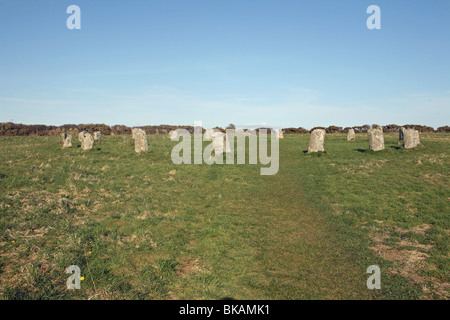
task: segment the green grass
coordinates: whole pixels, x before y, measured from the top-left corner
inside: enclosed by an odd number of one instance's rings
[[[227,297],[245,299],[448,299],[449,287],[449,134],[421,134],[422,147],[412,150],[397,148],[397,135],[385,134],[386,150],[370,153],[366,135],[357,135],[356,142],[347,142],[345,135],[334,134],[326,136],[324,153],[305,155],[310,135],[287,135],[280,142],[280,170],[275,176],[260,176],[259,165],[174,165],[169,157],[174,144],[166,136],[148,135],[149,153],[138,155],[134,153],[134,143],[130,136],[107,136],[90,151],[80,150],[77,138],[73,138],[73,148],[61,150],[60,137],[0,137],[0,294],[2,299],[219,299]],[[72,264],[78,265],[85,279],[78,290],[67,290],[65,269]],[[381,266],[382,290],[368,290],[366,268],[371,265]]]

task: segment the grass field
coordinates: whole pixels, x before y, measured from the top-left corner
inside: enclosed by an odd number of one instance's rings
[[[412,150],[399,149],[397,134],[385,134],[386,150],[377,153],[368,151],[367,135],[357,134],[356,142],[346,142],[346,135],[334,134],[325,138],[326,153],[306,154],[310,135],[287,135],[280,142],[280,168],[277,175],[261,177],[258,165],[174,165],[169,154],[176,143],[161,135],[148,135],[149,153],[138,155],[134,153],[134,142],[130,136],[107,136],[90,151],[80,150],[77,137],[73,137],[74,148],[62,150],[61,137],[0,137],[0,299],[219,299],[227,297],[237,299],[449,299],[449,145],[450,134],[421,134],[422,147]],[[80,290],[67,290],[65,268],[72,264],[80,266],[83,278]],[[366,268],[371,265],[381,266],[381,290],[368,290]]]

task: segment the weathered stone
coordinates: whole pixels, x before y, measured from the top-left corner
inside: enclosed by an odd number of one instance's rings
[[[282,139],[284,138],[283,131],[281,129],[277,129],[275,134],[276,134],[277,139]]]
[[[71,144],[72,136],[72,135],[66,133],[62,133],[61,135],[63,140],[63,148],[67,148],[72,147],[72,142]]]
[[[316,129],[311,132],[311,133],[309,145],[308,149],[308,153],[317,152],[323,152],[324,150],[324,143],[325,135],[326,131],[323,129]]]
[[[82,138],[84,131],[82,131],[78,133],[78,138],[81,143],[82,139]]]
[[[220,130],[216,129],[207,129],[204,134],[203,136],[204,140],[210,141],[211,139],[212,141],[212,137],[215,132],[220,132]]]
[[[347,141],[355,141],[355,131],[354,129],[350,129],[348,130]]]
[[[407,149],[416,148],[420,143],[419,131],[414,129],[405,129],[404,132],[404,147]]]
[[[256,135],[257,133],[256,129],[249,129],[245,132],[248,134],[251,134]]]
[[[369,149],[373,150],[374,151],[380,151],[385,149],[384,142],[383,130],[382,127],[380,127],[373,129],[369,129],[368,131]]]
[[[132,128],[132,139],[135,139],[135,135],[138,130],[141,130],[138,128]]]
[[[171,130],[169,133],[169,138],[172,140],[177,138],[178,136],[178,134],[176,130]]]
[[[230,153],[231,151],[230,142],[229,137],[227,132],[225,135],[225,141],[224,139],[225,147],[225,151],[226,153]]]
[[[214,152],[216,156],[223,154],[225,152],[231,152],[231,150],[228,137],[227,135],[219,131],[212,133],[212,143],[214,148]]]
[[[100,131],[96,131],[95,133],[94,131],[94,140],[99,141],[103,140],[102,139],[102,133]]]
[[[135,152],[138,153],[143,152],[147,152],[148,150],[148,146],[147,137],[145,131],[141,129],[137,129],[135,132]]]
[[[203,137],[204,140],[208,140],[208,141],[212,139],[212,134],[213,136],[214,130],[212,129],[207,129],[204,134]]]
[[[404,133],[405,129],[406,128],[402,127],[400,128],[399,129],[399,141],[404,141]]]
[[[81,147],[83,150],[87,150],[92,149],[94,143],[94,139],[91,134],[87,133],[88,132],[83,132],[81,136]]]

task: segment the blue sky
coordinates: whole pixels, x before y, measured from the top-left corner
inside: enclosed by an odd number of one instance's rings
[[[265,125],[278,127],[349,126],[368,124],[422,124],[436,127],[450,124],[450,0],[407,1],[321,0],[314,1],[218,0],[165,0],[126,1],[44,0],[39,1],[1,0],[0,8],[0,122],[13,121],[17,123],[53,125],[87,123],[124,124],[130,126],[168,124],[190,124],[201,120],[205,127],[224,126],[230,123],[247,127]],[[73,3],[81,8],[81,30],[68,30],[66,8]],[[368,30],[366,8],[373,3],[381,8],[381,30]]]

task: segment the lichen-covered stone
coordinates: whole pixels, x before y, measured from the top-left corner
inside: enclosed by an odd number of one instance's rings
[[[374,151],[380,151],[385,149],[384,142],[383,130],[382,127],[380,127],[373,129],[369,129],[368,131],[369,149],[373,150]]]
[[[354,129],[350,129],[348,130],[347,141],[355,141],[355,131]]]
[[[282,139],[284,138],[283,131],[280,129],[275,131],[277,132],[275,133],[277,138],[278,139]]]
[[[168,135],[170,136],[168,137],[172,140],[178,138],[178,132],[175,130],[171,130]]]
[[[203,137],[204,140],[210,141],[212,138],[213,133],[214,135],[215,129],[207,129],[204,134]]]
[[[419,131],[414,129],[405,129],[404,132],[404,147],[407,149],[416,148],[420,143]]]
[[[102,139],[102,133],[100,131],[96,131],[95,133],[94,131],[94,140],[99,141],[103,140]]]
[[[92,148],[94,144],[94,139],[91,134],[87,133],[88,132],[83,132],[81,136],[81,147],[83,150],[87,150],[92,149]]]
[[[231,150],[228,137],[227,135],[219,131],[212,133],[212,143],[214,148],[214,152],[216,156],[220,155],[224,153],[231,152]]]
[[[135,139],[135,133],[138,132],[136,131],[141,129],[137,128],[132,128],[132,139]]]
[[[148,150],[148,146],[147,137],[145,131],[141,129],[137,129],[135,132],[135,152],[138,153],[143,152],[147,152]]]
[[[315,129],[311,132],[310,139],[308,150],[308,153],[317,152],[323,152],[324,150],[324,143],[325,135],[326,131],[323,129]]]
[[[67,148],[72,147],[72,141],[71,143],[72,137],[72,135],[66,133],[62,133],[62,136],[61,134],[63,141],[63,148]]]

